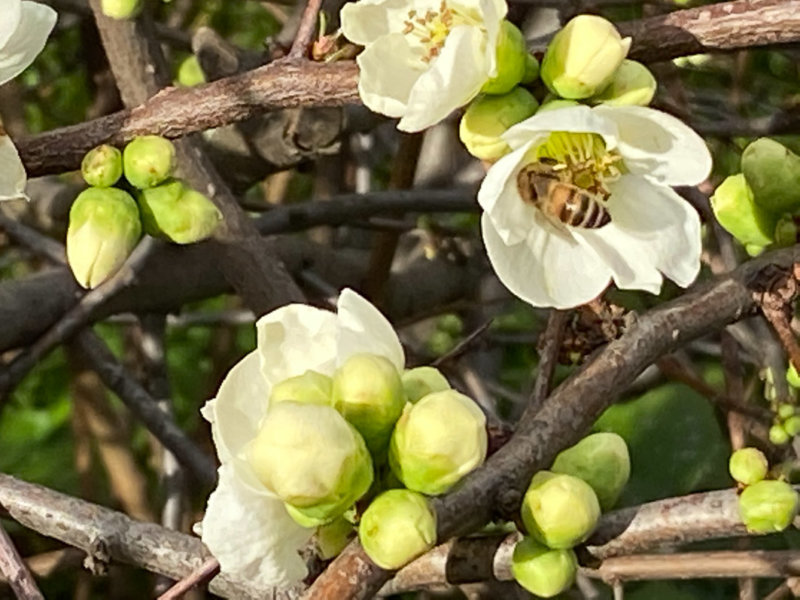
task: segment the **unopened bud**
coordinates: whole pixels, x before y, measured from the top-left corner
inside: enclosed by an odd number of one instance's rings
[[[581,99],[588,98],[602,91],[611,83],[616,72],[628,52],[631,42],[630,38],[622,38],[612,23],[602,17],[590,15],[579,15],[568,22],[554,37],[547,49],[541,65],[541,78],[550,91],[564,98],[571,99]]]
[[[101,11],[105,16],[116,19],[131,19],[136,17],[141,12],[142,6],[142,0],[101,0]]]
[[[286,401],[271,407],[257,435],[250,443],[247,454],[249,462],[260,482],[286,503],[290,515],[300,524],[307,527],[320,525],[331,521],[342,514],[369,489],[373,479],[371,458],[360,435],[338,412],[327,406]]]
[[[797,436],[800,432],[800,416],[795,415],[790,417],[783,422],[783,427],[787,434],[792,437]]]
[[[122,174],[122,154],[118,149],[110,145],[104,144],[89,151],[84,157],[81,164],[81,171],[84,179],[88,185],[96,187],[111,187],[118,181]]]
[[[785,445],[790,441],[791,437],[782,424],[778,423],[771,426],[768,433],[768,436],[771,443],[778,446]]]
[[[759,450],[755,448],[750,447],[737,450],[731,456],[729,463],[729,471],[734,480],[745,485],[752,485],[762,480],[766,477],[768,469],[768,462],[766,456]]]
[[[466,110],[459,124],[459,136],[471,155],[483,160],[496,160],[511,151],[507,143],[501,136],[512,126],[533,115],[538,107],[538,102],[527,90],[518,87],[504,95],[482,95],[475,99]]]
[[[533,83],[539,77],[540,67],[538,60],[530,54],[526,53],[525,58],[525,71],[521,84],[526,85]]]
[[[328,560],[333,558],[338,555],[355,535],[355,529],[352,523],[342,516],[329,523],[321,526],[317,530],[315,540],[320,556],[323,560]]]
[[[624,106],[629,105],[648,106],[654,97],[657,86],[656,79],[646,66],[636,61],[625,59],[615,73],[610,85],[601,92],[591,98],[591,104],[601,104],[613,106]]]
[[[526,58],[528,54],[524,37],[518,28],[505,19],[501,24],[497,44],[496,55],[497,75],[487,81],[480,90],[485,94],[506,94],[519,84],[525,76],[528,65]]]
[[[800,376],[796,370],[793,364],[790,364],[786,376],[787,381],[790,386],[796,389],[800,388]]]
[[[739,497],[739,514],[748,531],[752,533],[766,534],[783,531],[792,521],[797,511],[798,505],[798,495],[789,484],[783,481],[762,480],[750,486],[746,487]]]
[[[749,144],[744,150],[741,160],[742,171],[752,191],[756,203],[768,211],[774,213],[793,212],[800,209],[800,157],[778,142],[768,138],[760,138]]]
[[[153,134],[136,138],[127,144],[123,152],[123,165],[125,177],[135,188],[144,189],[156,186],[172,175],[175,167],[176,155],[174,145],[167,139]]]
[[[590,435],[574,446],[561,452],[556,458],[551,468],[551,472],[571,475],[581,479],[590,485],[596,494],[602,510],[606,511],[614,506],[630,476],[630,459],[627,445],[622,437],[615,433],[602,432]]]
[[[442,373],[434,367],[426,366],[409,369],[402,375],[401,379],[406,398],[410,403],[415,403],[425,396],[432,393],[443,391],[450,389],[449,383]]]
[[[593,489],[581,479],[568,475],[541,471],[535,475],[523,499],[521,515],[529,534],[542,543],[553,549],[564,549],[573,547],[586,539],[593,532],[601,513],[599,503]]]
[[[577,101],[559,98],[551,96],[545,98],[545,99],[537,111],[537,114],[543,112],[572,107],[581,105]]]
[[[776,217],[756,204],[753,193],[743,174],[728,176],[716,189],[711,199],[711,206],[717,219],[724,229],[730,233],[740,242],[747,245],[765,246],[773,242],[776,222]]]
[[[181,62],[178,68],[177,75],[177,81],[180,86],[190,87],[201,84],[206,82],[206,78],[198,59],[196,55],[190,55]]]
[[[798,228],[793,219],[790,215],[785,215],[779,219],[776,225],[774,234],[775,244],[777,248],[793,246],[798,241]]]
[[[419,556],[434,546],[436,538],[436,519],[425,498],[421,494],[405,489],[388,490],[375,498],[364,513],[359,525],[359,539],[365,551],[372,561],[384,569],[397,569]]]
[[[271,390],[269,402],[270,407],[282,402],[291,401],[302,403],[325,405],[330,406],[332,402],[332,378],[312,370],[308,370],[303,374],[289,378],[275,385]]]
[[[91,289],[97,286],[117,272],[133,250],[141,236],[141,223],[137,206],[132,197],[124,191],[114,188],[99,188],[91,187],[80,193],[71,207],[66,242],[66,252],[69,265],[77,281],[82,287]]]
[[[410,489],[430,495],[438,495],[447,491],[468,473],[482,464],[486,457],[488,441],[484,414],[473,400],[453,389],[427,395],[415,404],[408,404],[395,427],[390,446],[389,459],[391,467],[400,480]]]
[[[393,363],[382,356],[367,354],[356,354],[347,359],[343,365],[336,370],[333,379],[333,405],[361,434],[371,452],[378,453],[385,449],[395,423],[402,412],[405,400],[401,379]]]
[[[796,413],[796,409],[795,405],[788,403],[783,403],[778,406],[777,415],[781,420],[785,420],[795,415]],[[791,381],[789,385],[793,385]]]
[[[572,549],[551,549],[526,536],[515,545],[512,557],[511,568],[515,580],[524,588],[536,596],[544,598],[550,598],[559,594],[569,588],[574,582],[578,565],[576,556]]]
[[[212,235],[222,221],[222,216],[219,210],[206,196],[188,187],[181,180],[171,180],[156,186],[141,190],[138,195],[145,230],[148,234],[180,244],[194,243],[206,239]]]

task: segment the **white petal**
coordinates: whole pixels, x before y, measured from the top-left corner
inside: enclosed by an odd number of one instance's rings
[[[341,27],[345,37],[353,43],[365,46],[374,42],[382,36],[392,33],[401,33],[405,26],[405,22],[409,19],[408,12],[413,8],[407,0],[361,0],[344,5],[340,12]],[[434,9],[439,7],[433,0],[423,3],[428,8]],[[422,9],[420,14],[425,14],[426,10]]]
[[[629,172],[650,177],[661,183],[669,185],[696,185],[705,180],[710,173],[712,165],[712,157],[703,139],[689,127],[673,116],[647,107],[631,106],[620,107],[598,106],[594,110],[616,123],[620,133],[619,149]]]
[[[489,76],[494,77],[497,73],[496,49],[499,36],[501,22],[505,17],[507,13],[507,6],[505,0],[479,0],[478,5],[478,9],[483,17],[484,24],[487,33],[486,56]]]
[[[13,78],[29,66],[44,47],[46,41],[55,24],[58,14],[51,8],[42,4],[25,0],[21,6],[21,17],[17,28],[0,50],[0,85]]]
[[[20,198],[29,199],[25,194],[26,178],[26,172],[15,147],[9,136],[0,134],[0,200],[18,199]]]
[[[18,26],[21,18],[21,0],[2,0],[2,19],[0,19],[0,54],[3,47],[10,38]]]
[[[354,354],[361,353],[368,353],[380,355],[388,359],[401,371],[405,365],[405,358],[402,346],[393,327],[383,314],[372,304],[351,289],[345,289],[340,294],[338,304],[339,331],[337,346],[337,363],[341,364]]]
[[[280,308],[262,317],[257,323],[257,351],[261,360],[261,373],[270,386],[311,369],[327,375],[332,375],[335,365],[336,355],[337,317],[333,312],[301,304],[292,304]]]
[[[560,131],[565,132],[581,132],[596,133],[604,137],[607,149],[612,149],[617,146],[619,134],[616,124],[601,113],[586,106],[582,105],[552,110],[537,114],[508,129],[502,137],[513,149],[518,148],[530,141],[531,135],[536,133]]]
[[[699,216],[690,205],[669,187],[655,185],[643,177],[624,176],[611,187],[612,195],[608,202],[612,223],[598,230],[585,230],[581,235],[607,262],[613,271],[616,284],[623,289],[640,289],[656,293],[660,291],[661,279],[660,272],[683,287],[691,285],[700,270],[701,237]]]
[[[359,95],[366,106],[372,111],[392,117],[400,117],[404,115],[411,90],[425,69],[420,48],[412,48],[402,34],[391,34],[382,37],[374,43],[368,46],[356,59],[360,69],[359,82]]]
[[[219,481],[216,489],[210,496],[202,524],[202,540],[220,563],[221,572],[254,586],[263,588],[288,585],[305,577],[307,573],[306,565],[298,553],[310,538],[314,530],[301,527],[291,519],[281,501],[274,496],[257,493],[241,482],[229,464],[219,468]]]
[[[525,240],[539,210],[522,200],[517,187],[517,176],[520,170],[525,164],[525,156],[530,147],[547,134],[534,133],[529,143],[504,156],[490,167],[478,191],[477,200],[491,219],[496,232],[506,244],[515,244]]]
[[[464,26],[456,26],[450,31],[439,55],[431,63],[430,68],[421,75],[413,86],[409,95],[406,110],[398,126],[399,130],[411,132],[420,131],[441,121],[457,108],[463,106],[476,97],[483,85],[489,77],[484,50],[486,41],[484,33],[478,27]]]
[[[564,309],[581,305],[597,297],[608,285],[611,275],[610,270],[591,249],[579,243],[568,234],[560,232],[542,216],[538,216],[526,241],[511,245],[505,244],[495,230],[491,220],[485,213],[481,222],[485,246],[493,267],[500,280],[511,292],[534,306]]]

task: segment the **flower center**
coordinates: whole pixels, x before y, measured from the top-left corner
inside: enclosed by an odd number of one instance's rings
[[[416,10],[409,10],[407,19],[404,23],[405,27],[403,31],[405,35],[410,36],[423,46],[425,53],[422,60],[427,63],[434,59],[440,52],[452,28],[457,25],[469,25],[484,28],[481,19],[460,8],[448,4],[446,0],[442,0],[438,11],[428,10],[423,16]]]
[[[559,172],[559,179],[599,195],[606,199],[610,194],[605,184],[616,180],[625,171],[621,156],[618,151],[607,149],[602,136],[592,133],[552,132],[544,143],[537,147],[532,157],[535,162],[546,164],[555,172]]]

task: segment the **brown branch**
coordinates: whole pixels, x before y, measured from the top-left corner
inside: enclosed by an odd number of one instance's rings
[[[322,4],[322,0],[308,0],[302,14],[300,22],[293,42],[288,55],[288,59],[299,59],[308,57],[309,49],[317,23],[319,12]]]
[[[179,581],[165,592],[158,597],[158,600],[175,600],[180,598],[193,588],[208,581],[219,573],[220,569],[220,563],[213,557],[208,559],[194,571]]]
[[[0,571],[3,575],[19,600],[44,600],[44,597],[39,589],[28,568],[23,561],[5,530],[0,523]]]
[[[541,334],[538,342],[539,358],[538,373],[525,410],[526,413],[535,413],[551,391],[552,380],[558,361],[558,357],[564,331],[570,312],[552,309],[549,314],[545,330]]]
[[[509,520],[518,509],[523,493],[535,471],[547,468],[560,450],[578,441],[602,412],[615,401],[643,370],[659,357],[707,333],[718,329],[751,313],[755,307],[752,286],[764,271],[778,267],[786,268],[800,258],[800,245],[789,249],[768,254],[652,310],[628,328],[621,338],[612,342],[581,370],[556,389],[535,414],[524,416],[511,440],[480,468],[468,476],[456,490],[435,501],[439,541],[469,533],[496,517],[495,508],[502,507],[508,513],[500,516]],[[357,545],[351,544],[343,560],[337,558],[308,591],[306,598],[317,599],[332,597],[360,599],[371,597],[386,581],[390,574],[374,565]],[[347,573],[347,566],[359,565],[358,577]],[[336,595],[329,595],[328,590],[336,590]]]
[[[156,134],[174,138],[244,120],[270,110],[293,107],[341,106],[358,102],[357,82],[358,72],[352,60],[329,64],[276,62],[245,73],[191,88],[167,88],[135,108],[83,123],[15,141],[29,176],[36,176],[76,169],[86,151],[102,143],[122,145],[137,135]],[[800,41],[800,0],[737,0],[674,12],[668,15],[620,24],[620,30],[635,38],[630,57],[647,62],[668,59],[690,54]]]

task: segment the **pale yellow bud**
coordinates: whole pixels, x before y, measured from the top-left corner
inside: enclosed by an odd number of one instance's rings
[[[527,90],[518,87],[504,95],[482,95],[475,99],[466,110],[459,124],[459,136],[471,155],[483,160],[495,160],[510,152],[510,148],[501,136],[512,126],[533,115],[538,107],[538,102]]]
[[[554,550],[540,544],[530,537],[525,537],[514,546],[511,567],[514,578],[522,587],[538,597],[545,598],[550,598],[559,594],[567,589],[573,584],[577,571],[577,560],[573,549],[566,549]]]
[[[590,100],[592,104],[603,104],[613,106],[624,106],[629,105],[648,106],[654,97],[657,86],[656,79],[646,66],[638,62],[625,59],[617,70],[609,86],[599,94],[593,96]]]
[[[426,366],[409,369],[402,375],[401,379],[406,398],[410,403],[415,403],[423,397],[435,392],[444,391],[450,389],[449,383],[442,373],[434,367]]]
[[[328,376],[309,369],[303,374],[289,378],[277,384],[272,388],[269,401],[271,407],[281,402],[292,401],[303,403],[326,405],[330,406],[332,402],[332,379]]]
[[[792,486],[783,481],[762,480],[745,488],[739,498],[739,510],[740,516],[748,531],[754,533],[765,534],[783,531],[788,527],[797,513],[798,505],[798,497]]]

